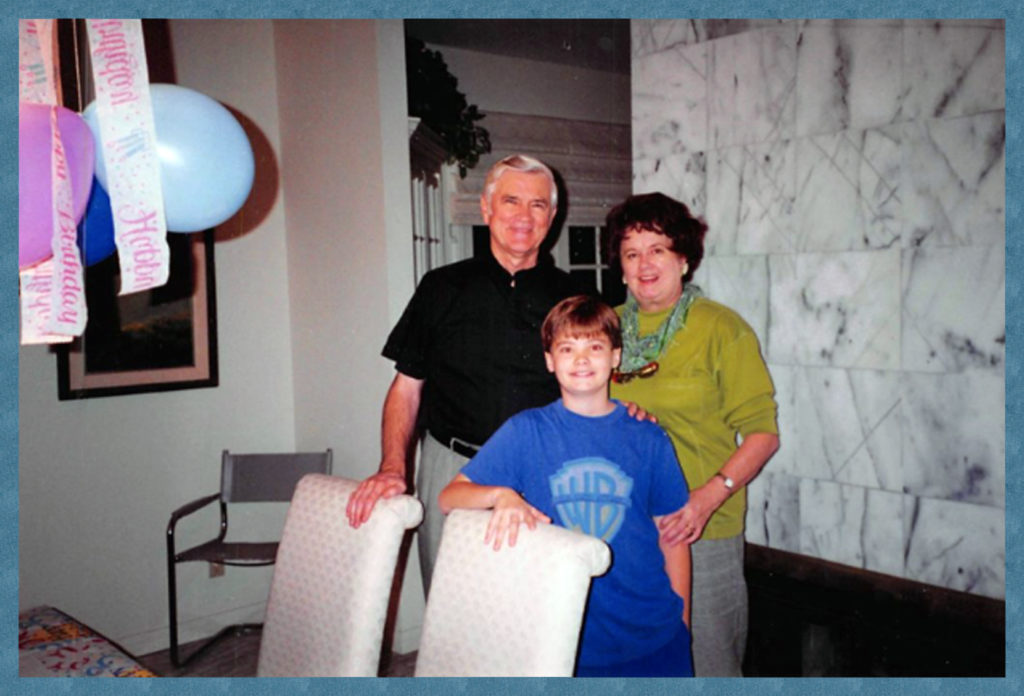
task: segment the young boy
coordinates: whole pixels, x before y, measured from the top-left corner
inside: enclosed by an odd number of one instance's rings
[[[602,538],[611,546],[613,562],[609,572],[593,581],[584,622],[576,676],[692,676],[689,629],[690,553],[688,545],[660,548],[657,519],[682,507],[688,499],[687,487],[668,436],[657,425],[629,417],[624,407],[608,397],[608,381],[621,356],[621,337],[617,315],[609,306],[591,297],[577,296],[564,299],[549,312],[541,328],[547,366],[560,383],[561,399],[545,407],[527,410],[509,419],[439,495],[439,504],[446,514],[455,508],[494,508],[484,542],[499,550],[504,541],[514,546],[521,522],[532,530],[538,522],[551,522]]]

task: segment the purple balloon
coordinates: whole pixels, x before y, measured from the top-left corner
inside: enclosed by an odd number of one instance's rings
[[[19,106],[19,268],[26,268],[52,256],[51,241],[53,235],[51,175],[51,157],[50,106],[21,102]],[[76,224],[84,215],[92,185],[95,159],[95,146],[91,131],[79,114],[64,107],[58,107],[57,120],[71,181],[74,217]]]

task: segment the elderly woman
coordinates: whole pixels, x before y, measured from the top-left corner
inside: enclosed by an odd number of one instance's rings
[[[621,365],[613,378],[612,397],[633,402],[655,415],[670,437],[692,493],[686,506],[661,521],[662,544],[691,543],[693,576],[691,621],[695,676],[740,676],[747,631],[747,596],[743,570],[745,487],[778,448],[774,390],[754,332],[740,316],[728,308],[703,297],[699,288],[690,282],[703,257],[704,223],[692,216],[685,205],[660,193],[630,196],[608,214],[610,256],[619,261],[628,290],[627,302],[618,309],[622,320],[623,344]]]

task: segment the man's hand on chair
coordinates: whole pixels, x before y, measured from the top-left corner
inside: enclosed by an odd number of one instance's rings
[[[368,520],[377,501],[381,498],[389,498],[405,492],[407,488],[404,474],[391,471],[381,471],[362,481],[351,496],[347,505],[346,512],[351,527],[357,528]]]

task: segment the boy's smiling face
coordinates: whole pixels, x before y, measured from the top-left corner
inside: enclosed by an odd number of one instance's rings
[[[583,396],[591,394],[606,394],[607,385],[613,369],[618,366],[621,356],[621,349],[613,348],[608,337],[601,333],[590,335],[573,336],[567,333],[560,333],[553,342],[550,351],[544,354],[548,370],[554,374],[563,391],[575,396]]]

